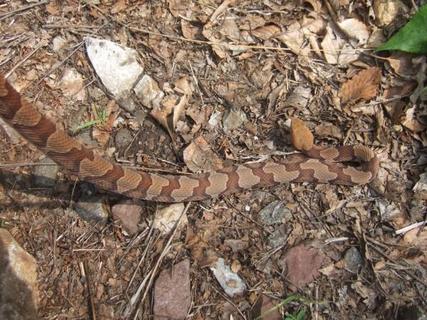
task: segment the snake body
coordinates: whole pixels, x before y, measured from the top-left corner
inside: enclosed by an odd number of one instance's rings
[[[285,161],[270,161],[230,166],[219,170],[199,174],[183,175],[168,175],[128,169],[103,158],[60,129],[17,92],[7,81],[4,76],[0,75],[0,116],[20,134],[68,172],[103,189],[134,198],[163,202],[176,202],[202,200],[245,189],[277,185],[283,183],[300,182],[329,183],[347,185],[359,185],[369,183],[377,174],[379,162],[373,151],[364,145],[333,147],[310,146],[298,154]],[[357,167],[340,163],[355,160],[362,163]]]

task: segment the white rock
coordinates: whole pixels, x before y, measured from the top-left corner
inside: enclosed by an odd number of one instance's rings
[[[60,83],[60,87],[62,91],[65,96],[71,97],[79,101],[84,101],[86,97],[86,92],[84,88],[84,81],[82,76],[76,69],[70,68],[66,69]]]
[[[58,52],[64,48],[67,43],[67,40],[64,38],[60,36],[56,36],[53,40],[52,42],[53,46],[53,50],[54,52]]]
[[[422,174],[421,173],[419,180],[415,185],[413,188],[415,198],[420,199],[427,200],[427,172]]]
[[[137,61],[137,52],[133,49],[121,46],[111,41],[89,37],[85,37],[85,43],[88,56],[97,74],[104,85],[117,100],[122,107],[129,111],[135,110],[135,105],[129,94],[144,70]]]
[[[242,279],[240,278],[238,274],[234,273],[228,265],[225,265],[225,262],[223,258],[219,258],[214,265],[210,267],[210,268],[214,275],[217,280],[228,296],[232,297],[240,295],[244,293],[246,289],[246,285]]]
[[[168,233],[172,230],[182,213],[184,209],[184,203],[176,203],[168,206],[157,211],[153,223],[153,228],[160,230],[164,234]],[[187,215],[182,215],[181,219],[177,227],[180,228],[188,223]]]
[[[159,108],[164,95],[163,91],[161,91],[156,81],[149,76],[145,74],[137,84],[134,89],[135,93],[140,100],[143,105],[148,108]]]

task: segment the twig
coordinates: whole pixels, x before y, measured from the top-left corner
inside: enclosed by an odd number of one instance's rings
[[[148,242],[145,246],[144,252],[142,254],[132,276],[126,289],[126,293],[128,291],[134,280],[139,270],[142,263],[145,259],[149,250],[152,246],[152,241],[151,241],[154,228],[153,227],[153,223],[147,236]]]
[[[18,13],[34,8],[34,7],[46,4],[50,2],[50,0],[43,0],[37,3],[31,4],[27,6],[22,7],[13,11],[5,13],[0,15],[0,21],[1,21]]]
[[[192,203],[189,202],[175,223],[174,228],[170,235],[169,239],[165,245],[164,249],[157,260],[152,270],[148,272],[147,276],[140,285],[137,291],[133,296],[130,303],[133,305],[140,295],[141,291],[145,286],[145,290],[142,296],[139,300],[137,304],[135,309],[131,313],[132,316],[126,318],[137,320],[141,309],[141,307],[147,296],[158,270],[161,263],[166,255],[169,251],[171,247],[171,243],[178,229],[178,225],[180,224],[182,218],[187,212],[189,208]]]
[[[395,233],[397,235],[403,234],[407,232],[416,228],[421,227],[427,224],[427,221],[421,221],[423,222],[414,223],[403,228],[396,230]]]
[[[233,306],[242,318],[243,320],[247,320],[247,318],[242,312],[236,304],[224,294],[220,291],[214,286],[212,288],[224,299]]]
[[[50,70],[46,72],[36,84],[37,87],[47,76],[48,76],[56,70],[69,59],[72,55],[79,50],[82,45],[83,45],[84,41],[83,41],[78,44],[77,45],[75,49],[61,61],[55,64]]]
[[[25,162],[23,163],[18,163],[12,164],[14,163],[6,164],[0,164],[0,168],[13,168],[35,166],[55,166],[58,164],[54,163],[41,163]]]
[[[390,261],[396,265],[399,265],[399,263],[398,263],[388,255],[383,253],[382,251],[375,247],[372,243],[368,242],[367,241],[367,245],[371,248],[376,252],[387,260]],[[407,270],[403,269],[402,268],[402,272],[406,273],[408,276],[422,285],[427,288],[427,284],[421,279],[411,272]]]
[[[332,243],[348,241],[349,239],[349,237],[336,237],[334,238],[330,238],[325,240],[324,243],[327,245]]]
[[[18,68],[34,54],[41,48],[46,44],[43,43],[41,43],[26,56],[19,62],[8,72],[5,74],[5,78],[7,78]]]
[[[95,308],[93,296],[91,288],[91,279],[90,272],[88,267],[88,263],[85,259],[83,262],[83,267],[84,275],[86,279],[86,284],[88,295],[88,304],[89,318],[92,320],[96,320],[96,317]]]

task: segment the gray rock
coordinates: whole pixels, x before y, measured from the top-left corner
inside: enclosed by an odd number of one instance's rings
[[[49,188],[53,187],[56,183],[56,178],[59,168],[50,158],[45,158],[39,162],[39,165],[35,166],[33,174],[34,174],[33,182],[35,186],[45,188]]]
[[[156,81],[149,76],[148,75],[144,75],[134,88],[135,93],[140,100],[143,105],[148,108],[159,108],[164,95],[163,91],[159,87]]]
[[[128,147],[131,142],[132,142],[133,138],[131,131],[125,128],[121,128],[116,134],[115,136],[115,140],[116,146],[121,147],[119,148],[124,148]]]
[[[280,224],[288,221],[292,218],[291,211],[284,205],[283,201],[276,200],[272,202],[263,208],[259,213],[259,219],[261,223],[265,225],[269,225]]]
[[[285,225],[281,225],[269,235],[268,240],[269,246],[273,248],[279,247],[280,246],[286,243],[287,235],[288,237],[287,230],[287,229]]]
[[[37,312],[37,307],[39,298],[39,294],[37,286],[37,265],[36,260],[17,243],[9,232],[5,229],[0,228],[0,319],[15,320],[31,320],[38,319]]]
[[[347,269],[348,269],[353,272],[357,272],[360,267],[361,267],[363,262],[363,258],[359,250],[355,247],[350,247],[346,252],[344,258],[344,260],[346,264]]]
[[[96,196],[87,196],[89,197],[84,197],[80,199],[75,204],[74,209],[81,218],[89,222],[93,222],[97,223],[104,224],[108,221],[109,214],[106,206],[103,202],[103,198]]]
[[[239,127],[244,123],[247,121],[247,117],[245,113],[241,110],[236,110],[232,109],[224,116],[223,121],[223,128],[226,133],[230,132],[230,131]]]

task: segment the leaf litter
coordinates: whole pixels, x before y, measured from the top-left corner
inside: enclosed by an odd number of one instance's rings
[[[427,147],[424,59],[402,55],[372,52],[373,39],[379,32],[384,40],[417,11],[410,2],[377,0],[370,3],[304,1],[273,2],[228,1],[204,3],[180,0],[149,2],[118,1],[113,5],[95,1],[86,3],[77,10],[72,2],[39,4],[20,13],[21,2],[11,1],[2,6],[0,61],[2,72],[10,72],[9,79],[62,127],[70,129],[76,120],[94,121],[94,106],[105,114],[107,122],[86,128],[78,137],[124,165],[169,173],[207,170],[229,165],[230,160],[243,162],[281,156],[293,151],[290,140],[314,131],[316,144],[364,144],[374,148],[382,161],[379,176],[371,185],[360,187],[293,184],[235,194],[186,206],[146,203],[129,219],[97,226],[79,217],[69,204],[85,193],[99,192],[79,184],[75,187],[62,178],[54,191],[53,204],[40,204],[44,190],[26,191],[31,182],[27,178],[41,154],[6,130],[0,130],[0,164],[27,164],[7,171],[20,179],[0,178],[2,224],[38,260],[41,298],[39,308],[41,317],[58,319],[63,315],[87,319],[85,284],[80,275],[80,263],[86,259],[93,274],[95,313],[101,319],[160,317],[166,309],[180,317],[251,319],[257,299],[268,295],[270,303],[261,310],[277,306],[274,318],[294,316],[303,309],[313,318],[391,318],[394,314],[421,309],[426,302],[425,205],[425,164],[421,161]],[[131,212],[134,204],[111,194],[103,205],[109,211],[119,204],[122,212]],[[262,223],[259,213],[273,206],[280,213],[273,224]],[[220,265],[231,278],[220,285],[212,267]],[[105,66],[111,66],[110,82],[126,86],[121,92],[100,76]],[[125,146],[117,145],[115,137],[126,128],[132,142]],[[289,126],[291,117],[305,120],[297,135]],[[305,298],[282,304],[293,296],[294,284]],[[97,53],[108,59],[96,60],[90,45],[98,43]],[[236,288],[245,288],[232,298],[226,294]],[[190,265],[175,275],[174,271],[182,263]],[[121,59],[113,64],[111,48]]]

